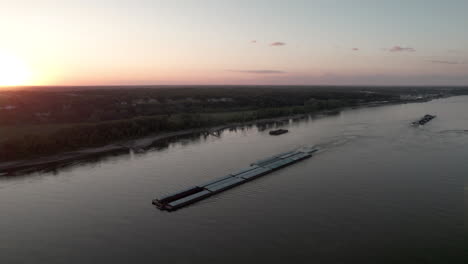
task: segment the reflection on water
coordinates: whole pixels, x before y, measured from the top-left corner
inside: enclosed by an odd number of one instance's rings
[[[28,168],[14,173],[13,177],[20,175],[24,176],[35,172],[56,174],[60,171],[69,169],[72,167],[102,162],[106,162],[115,158],[122,159],[128,158],[133,159],[137,156],[144,155],[148,152],[155,151],[163,151],[172,147],[183,146],[194,144],[200,144],[209,141],[214,138],[222,139],[224,132],[234,133],[256,131],[261,132],[287,126],[293,125],[299,122],[307,122],[313,119],[311,115],[302,115],[295,117],[287,118],[279,120],[267,120],[256,123],[251,123],[224,128],[216,130],[210,130],[180,135],[176,135],[156,140],[144,148],[117,150],[111,152],[99,153],[73,160],[60,161],[37,166],[32,168]],[[337,115],[335,113],[328,115]]]
[[[461,134],[468,134],[468,130],[466,129],[453,129],[451,130],[447,130],[439,131],[439,133],[446,133]]]
[[[22,177],[0,178],[0,198],[2,205],[0,224],[0,263],[238,263],[242,262],[275,263],[463,263],[466,256],[466,201],[468,141],[468,113],[468,97],[457,97],[425,103],[350,110],[333,116],[289,120],[283,123],[268,123],[176,137],[154,143],[143,153],[126,153],[67,164],[48,172],[38,172]],[[174,213],[161,212],[150,205],[153,198],[238,170],[259,159],[292,149],[316,144],[324,150],[313,158],[263,177]],[[426,127],[411,127],[410,123],[428,113],[438,114]],[[268,130],[286,126],[290,133],[275,137],[269,135]]]

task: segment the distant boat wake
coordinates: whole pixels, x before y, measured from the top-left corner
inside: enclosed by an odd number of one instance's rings
[[[453,129],[451,130],[443,130],[438,132],[438,133],[445,134],[468,134],[468,129]]]

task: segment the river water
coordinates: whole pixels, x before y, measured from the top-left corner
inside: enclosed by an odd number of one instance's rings
[[[108,158],[65,168],[57,171],[10,178],[0,178],[0,263],[270,263],[466,263],[468,163],[468,97],[453,97],[430,102],[346,110],[335,116],[317,117],[285,124],[290,133],[275,137],[255,126],[224,132],[219,136],[197,136],[163,144],[150,152]],[[303,146],[319,145],[323,150],[312,158],[172,213],[160,211],[151,205],[152,199],[240,169],[261,158]],[[413,127],[408,124],[427,113],[437,114],[437,118],[423,127]]]

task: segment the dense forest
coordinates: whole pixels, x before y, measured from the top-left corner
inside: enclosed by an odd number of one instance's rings
[[[9,91],[0,91],[0,161],[20,159],[75,150],[82,148],[102,146],[117,141],[136,138],[155,133],[203,127],[297,114],[311,113],[378,102],[400,102],[434,98],[449,95],[466,94],[467,90],[460,88],[435,88],[347,87],[244,87],[198,87],[166,88],[142,87],[138,88],[118,87],[103,89],[58,88],[48,89],[44,88]]]

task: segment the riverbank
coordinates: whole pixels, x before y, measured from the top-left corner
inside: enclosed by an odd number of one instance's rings
[[[397,104],[424,102],[430,101],[430,99],[420,100],[385,101],[381,101],[361,104],[351,107],[342,107],[330,110],[325,110],[312,113],[299,114],[283,116],[272,118],[266,118],[240,122],[231,122],[224,125],[187,129],[176,131],[159,133],[135,139],[119,141],[104,146],[84,149],[36,158],[11,161],[4,162],[0,162],[0,176],[14,176],[27,174],[38,171],[49,171],[75,164],[77,162],[95,159],[107,156],[127,154],[131,152],[144,152],[157,142],[183,136],[188,136],[193,134],[202,133],[208,135],[217,135],[222,131],[226,129],[232,129],[245,126],[257,125],[280,124],[288,121],[292,119],[303,119],[311,116],[318,117],[339,114],[342,110]]]
[[[88,148],[76,151],[63,153],[40,158],[4,162],[0,162],[0,176],[12,176],[26,174],[43,170],[52,170],[58,167],[62,167],[77,161],[86,160],[109,155],[126,154],[130,152],[144,152],[152,145],[160,141],[172,138],[191,135],[193,134],[202,133],[214,135],[226,129],[232,129],[238,127],[260,124],[279,123],[292,119],[299,119],[308,116],[308,114],[302,114],[266,119],[262,119],[246,122],[235,122],[225,125],[202,128],[191,129],[187,129],[179,131],[160,133],[136,139],[122,141],[95,148]],[[327,114],[325,111],[322,115]]]

